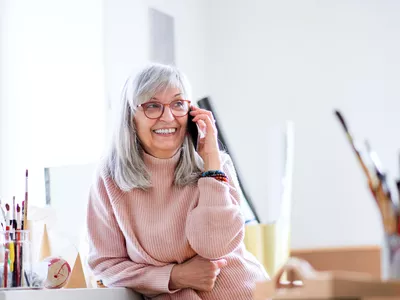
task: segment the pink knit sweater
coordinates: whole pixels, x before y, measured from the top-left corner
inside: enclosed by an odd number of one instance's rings
[[[173,184],[174,172],[180,156],[180,152],[170,159],[159,159],[144,153],[144,159],[151,176],[152,188],[146,191],[136,189],[123,193],[106,174],[104,170],[100,171],[90,193],[88,209],[88,228],[90,247],[88,262],[96,277],[101,278],[106,286],[129,287],[149,298],[158,299],[182,299],[186,300],[209,299],[227,300],[240,299],[252,299],[252,293],[256,281],[265,280],[268,276],[262,266],[245,248],[243,243],[244,229],[244,220],[239,207],[240,196],[236,173],[228,155],[223,155],[223,169],[230,181],[229,185],[211,178],[201,178],[196,185],[178,187]],[[201,292],[190,289],[169,290],[170,274],[173,266],[186,261],[196,255],[210,259],[226,258],[227,266],[223,267],[211,292]]]

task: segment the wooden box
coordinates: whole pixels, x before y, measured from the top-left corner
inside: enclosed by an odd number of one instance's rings
[[[400,300],[400,281],[382,281],[378,278],[371,275],[362,273],[345,271],[321,272],[314,270],[308,262],[295,258],[290,258],[287,262],[277,273],[272,280],[257,283],[254,293],[254,300],[265,300],[269,299],[278,300],[340,300],[393,300],[395,299]],[[282,281],[283,274],[286,274],[290,281]]]

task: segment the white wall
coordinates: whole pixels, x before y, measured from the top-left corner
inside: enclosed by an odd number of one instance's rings
[[[24,89],[17,89],[18,83],[14,81],[17,76],[17,73],[21,71],[21,65],[16,58],[19,52],[15,50],[15,46],[17,39],[13,35],[13,29],[17,27],[15,17],[14,9],[15,5],[9,1],[0,1],[0,55],[0,75],[0,143],[1,147],[0,158],[0,189],[0,196],[5,197],[4,190],[7,189],[14,190],[14,182],[16,166],[23,163],[22,159],[17,162],[16,157],[21,157],[24,150],[23,146],[17,147],[15,145],[23,145],[23,141],[20,138],[26,124],[26,111],[22,110],[17,114],[17,102],[16,98],[24,98]],[[22,170],[21,175],[22,183],[24,178],[24,173]],[[16,124],[21,124],[21,126],[16,126]]]
[[[0,67],[0,157],[2,157],[2,147],[1,147],[3,139],[2,137],[3,135],[3,121],[2,123],[3,117],[3,112],[4,108],[3,107],[4,105],[2,100],[4,97],[3,90],[3,76],[4,78],[3,68]],[[1,0],[0,2],[0,44],[1,46],[4,42],[4,22],[5,18],[4,15],[5,9],[4,4]],[[0,66],[4,65],[4,61],[2,53],[3,50],[0,47]],[[3,174],[4,173],[0,171],[0,191],[2,190]],[[0,167],[1,169],[1,164]]]
[[[105,121],[105,99],[103,53],[103,2],[98,0],[84,1],[18,0],[20,1],[0,0],[2,8],[2,38],[0,47],[1,63],[1,146],[0,167],[2,176],[0,193],[8,200],[15,194],[22,201],[25,167],[30,169],[30,204],[44,204],[44,167],[78,163],[88,163],[98,159],[103,150]]]
[[[377,210],[367,188],[366,181],[346,140],[341,128],[333,115],[333,108],[341,109],[355,135],[360,139],[368,138],[372,145],[378,152],[386,168],[394,175],[398,175],[397,151],[400,147],[399,131],[400,125],[400,92],[398,88],[400,63],[400,3],[396,1],[256,1],[221,1],[208,1],[207,36],[207,77],[212,97],[246,185],[253,199],[259,204],[264,201],[267,193],[263,173],[266,166],[263,156],[266,152],[266,130],[270,125],[281,124],[289,118],[295,122],[295,171],[293,193],[292,246],[296,248],[372,244],[379,244],[382,233]]]
[[[176,64],[186,73],[193,85],[193,99],[201,98],[208,91],[205,76],[206,56],[205,51],[206,41],[204,21],[206,16],[205,2],[200,0],[179,1],[143,0],[132,1],[128,0],[105,0],[104,12],[105,16],[105,63],[108,100],[112,108],[119,102],[121,89],[128,75],[139,70],[149,62],[149,41],[148,37],[149,31],[148,8],[154,8],[172,16],[175,21],[175,54]],[[114,116],[109,111],[109,121]]]

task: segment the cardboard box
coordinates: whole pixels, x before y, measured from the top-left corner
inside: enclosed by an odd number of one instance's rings
[[[303,260],[295,258],[290,258],[287,262],[270,281],[261,282],[257,283],[254,293],[254,300],[265,300],[269,299],[278,300],[297,300],[301,299],[306,300],[333,300],[337,299],[366,300],[389,300],[400,299],[400,281],[383,281],[369,274],[354,272],[341,271],[327,272],[321,272],[314,270],[310,264]],[[282,280],[284,274],[292,280],[288,281]]]

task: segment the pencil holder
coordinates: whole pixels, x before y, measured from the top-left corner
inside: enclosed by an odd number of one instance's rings
[[[384,241],[383,245],[381,249],[381,267],[382,279],[387,280],[400,280],[400,235],[396,234],[386,234],[384,237]]]
[[[0,232],[0,241],[1,245],[0,252],[0,287],[8,289],[15,288],[27,288],[31,287],[32,262],[31,255],[31,244],[28,230],[8,230]]]

